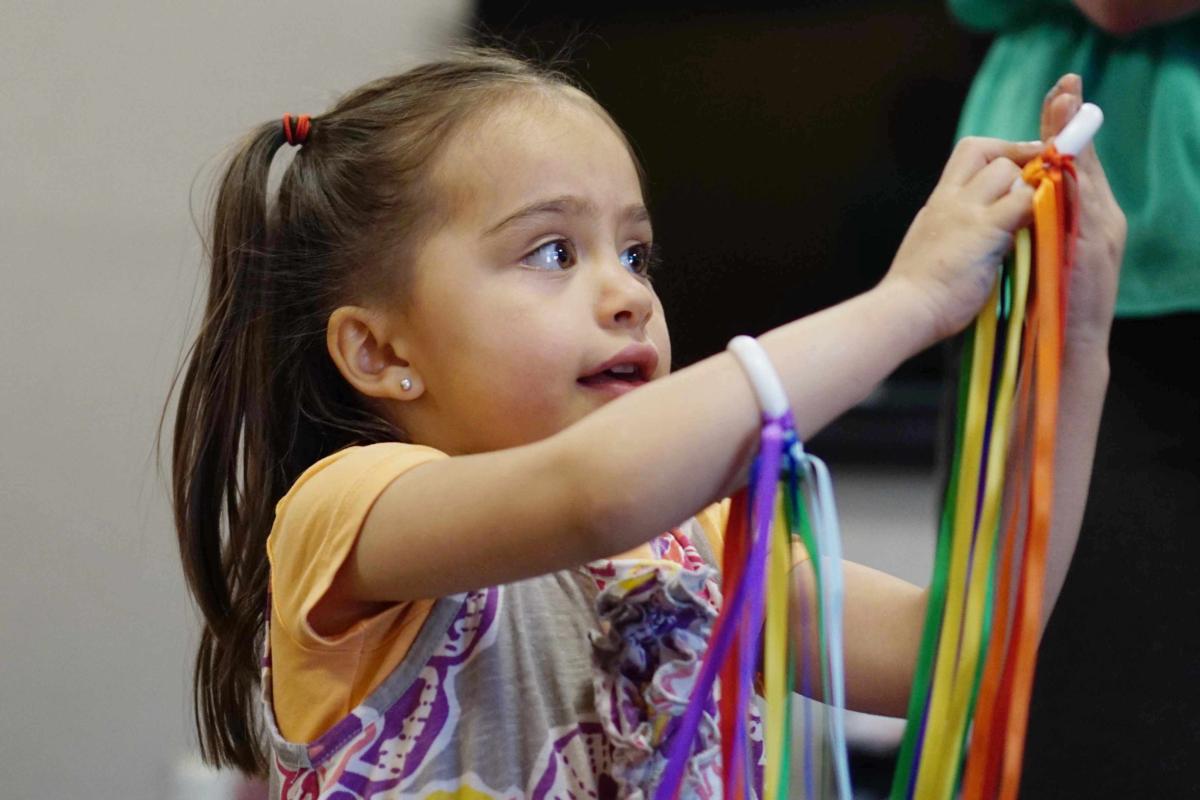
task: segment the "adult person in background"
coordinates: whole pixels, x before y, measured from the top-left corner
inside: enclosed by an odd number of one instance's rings
[[[965,26],[998,34],[965,101],[957,134],[1036,139],[1043,88],[1068,71],[1081,76],[1085,97],[1102,107],[1107,118],[1094,142],[1129,226],[1110,347],[1111,371],[1087,506],[1076,555],[1042,642],[1030,715],[1021,798],[1200,798],[1200,459],[1200,397],[1193,388],[1200,347],[1200,14],[1200,0],[948,0],[951,10]]]

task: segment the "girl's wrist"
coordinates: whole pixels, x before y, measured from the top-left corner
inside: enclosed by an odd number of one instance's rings
[[[868,293],[878,296],[882,302],[900,312],[900,316],[903,320],[904,329],[896,332],[911,339],[911,343],[906,358],[917,354],[941,340],[944,336],[939,329],[938,319],[928,294],[917,284],[905,275],[890,274]]]
[[[1064,373],[1078,374],[1083,373],[1102,378],[1106,385],[1110,368],[1108,354],[1108,343],[1107,336],[1100,336],[1092,338],[1076,338],[1068,336],[1063,343],[1063,359],[1062,366]]]
[[[1082,315],[1070,308],[1065,328],[1063,342],[1064,354],[1075,353],[1084,358],[1098,355],[1106,357],[1112,325],[1112,313],[1093,321],[1080,319]]]

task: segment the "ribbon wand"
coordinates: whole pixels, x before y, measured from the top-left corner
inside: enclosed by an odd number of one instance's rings
[[[1053,446],[1063,338],[1066,322],[1067,288],[1078,230],[1078,203],[1074,193],[1074,158],[1090,143],[1103,122],[1103,114],[1095,104],[1085,103],[1055,139],[1048,152],[1025,167],[1023,178],[1036,187],[1034,203],[1038,274],[1058,296],[1043,298],[1054,321],[1038,332],[1039,343],[1054,353],[1054,359],[1039,359],[1035,365],[1038,409],[1033,416],[1034,452],[1027,538],[1011,632],[999,627],[993,633],[989,658],[980,692],[981,713],[976,718],[977,733],[969,751],[964,797],[970,798],[996,797],[1015,798],[1018,790],[1039,632],[1045,567],[1045,554],[1049,536],[1053,466]],[[1001,655],[1007,634],[1008,652]]]
[[[1099,109],[1088,103],[1058,137],[1057,144],[1027,166],[1022,178],[1035,186],[1033,229],[1017,232],[1014,261],[1006,265],[991,298],[968,333],[960,385],[954,455],[941,523],[927,617],[909,708],[909,720],[890,797],[935,800],[952,797],[962,773],[962,756],[971,730],[966,798],[994,797],[995,785],[981,774],[997,774],[998,764],[982,767],[981,748],[999,758],[1006,741],[1005,769],[1015,787],[1036,643],[1052,491],[1054,439],[1066,285],[1077,227],[1071,185],[1064,176],[1073,174],[1073,157],[1092,139],[1102,119]],[[1006,487],[1011,504],[1029,512],[1023,528],[1012,507],[1002,536],[998,536],[1000,501]],[[1011,411],[1017,405],[1018,452],[1009,453]],[[1032,458],[1019,449],[1028,427],[1034,434]],[[998,571],[996,553],[1001,542],[1004,553]],[[1014,551],[1022,553],[1014,575]]]

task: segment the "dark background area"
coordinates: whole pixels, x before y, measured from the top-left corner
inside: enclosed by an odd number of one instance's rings
[[[930,192],[951,149],[959,109],[988,42],[955,24],[941,0],[782,3],[762,2],[559,3],[481,0],[476,15],[481,41],[493,36],[542,61],[558,57],[625,128],[649,176],[648,202],[664,262],[654,278],[669,320],[676,369],[716,352],[739,332],[754,335],[858,294],[882,279],[908,225]],[[871,398],[832,424],[810,443],[818,453],[842,461],[933,465],[945,355],[937,346],[907,361]]]

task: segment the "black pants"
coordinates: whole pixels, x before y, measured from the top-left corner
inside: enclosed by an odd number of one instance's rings
[[[1110,345],[1111,374],[1098,439],[1095,464],[1078,546],[1061,594],[1041,644],[1031,707],[1020,798],[1200,798],[1200,394],[1192,388],[1200,377],[1200,313],[1141,320],[1117,320]]]

